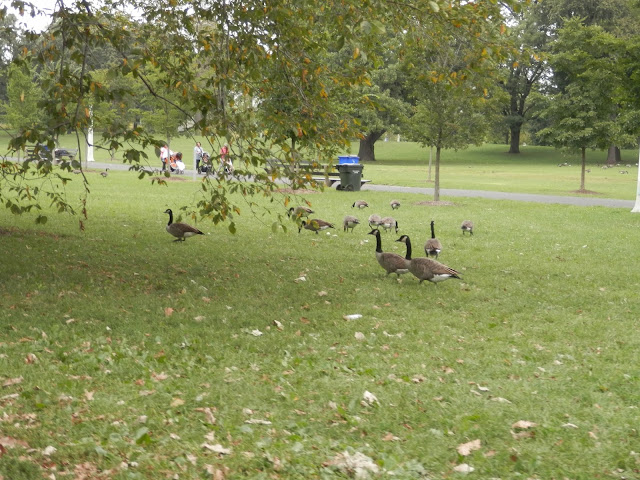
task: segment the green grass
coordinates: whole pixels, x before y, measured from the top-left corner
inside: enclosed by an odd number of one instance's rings
[[[222,226],[196,224],[208,234],[177,244],[164,230],[167,218],[163,211],[191,201],[198,186],[190,181],[170,182],[168,189],[140,182],[127,173],[113,171],[106,180],[92,172],[87,231],[80,233],[75,218],[53,215],[43,228],[0,209],[1,240],[4,253],[0,271],[0,407],[0,444],[10,444],[0,459],[0,473],[5,479],[58,478],[224,478],[276,478],[345,478],[350,475],[327,463],[342,451],[359,452],[372,459],[386,478],[451,478],[455,466],[465,462],[475,468],[474,478],[632,478],[637,475],[640,447],[637,425],[639,394],[638,276],[634,262],[640,218],[624,209],[547,205],[459,198],[444,206],[424,205],[424,196],[329,191],[307,195],[318,217],[339,223],[357,197],[367,198],[372,208],[355,214],[363,221],[371,213],[391,214],[389,201],[397,196],[403,205],[395,214],[402,232],[413,238],[414,256],[419,256],[432,218],[444,247],[440,260],[461,272],[463,280],[421,285],[413,277],[387,278],[374,259],[374,241],[362,224],[352,233],[271,232],[270,224],[283,207],[257,218],[246,212],[236,220],[239,232],[233,236]],[[404,253],[395,233],[383,234],[383,249]],[[482,447],[465,458],[456,451],[458,445],[479,439]],[[476,235],[462,237],[459,225],[466,218],[476,221]],[[522,420],[537,424],[521,436],[512,425]],[[371,406],[361,403],[366,390],[380,401]],[[203,444],[230,449],[228,455],[211,452]],[[350,314],[362,314],[360,319],[344,320]]]
[[[601,168],[606,161],[606,152],[590,150],[586,151],[588,172],[586,178],[585,187],[590,193],[575,193],[580,187],[580,156],[576,154],[567,154],[550,147],[522,146],[520,155],[507,154],[507,145],[489,144],[462,150],[443,150],[441,159],[440,182],[441,189],[462,189],[572,196],[590,196],[633,200],[636,196],[638,172],[638,150],[622,150],[622,164],[618,167],[606,169]],[[435,151],[430,182],[428,171],[429,149],[421,148],[419,144],[411,142],[380,141],[375,145],[377,162],[364,164],[363,177],[377,184],[397,185],[416,187],[433,187],[435,176]],[[191,169],[194,140],[181,137],[172,140],[171,149],[184,152],[187,166]],[[95,149],[95,160],[103,162],[111,162],[108,151]],[[149,157],[148,164],[159,168],[160,162],[150,147],[146,152]],[[60,143],[64,146],[71,146],[75,144],[74,136],[61,137]],[[203,141],[205,150],[217,152],[219,146],[212,147]],[[357,154],[358,143],[354,142],[350,153]],[[5,144],[4,137],[0,136],[0,145]],[[116,156],[116,163],[122,163]],[[568,166],[558,167],[566,162]]]
[[[570,155],[549,147],[522,147],[519,155],[507,154],[508,148],[503,145],[486,145],[458,151],[444,150],[441,155],[441,189],[463,189],[573,196],[580,187],[580,155]],[[399,185],[417,187],[433,187],[435,176],[435,150],[432,159],[431,183],[428,176],[429,149],[422,149],[416,144],[408,142],[378,142],[376,149],[377,164],[364,165],[363,176],[378,184]],[[598,197],[607,198],[635,199],[638,174],[637,165],[638,151],[624,150],[622,154],[623,163],[618,167],[606,169],[600,168],[606,161],[606,152],[596,151],[587,151],[587,167],[590,171],[586,175],[585,188]],[[629,174],[619,174],[624,170]],[[568,166],[559,167],[565,162]]]

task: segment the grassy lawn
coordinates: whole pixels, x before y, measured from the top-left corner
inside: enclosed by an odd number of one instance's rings
[[[441,189],[463,189],[573,196],[582,194],[575,193],[580,187],[580,158],[578,154],[569,155],[550,147],[522,146],[520,155],[509,155],[507,145],[489,144],[457,151],[448,150],[442,151],[441,168]],[[430,183],[428,173],[429,151],[412,142],[379,141],[376,145],[376,163],[364,164],[363,177],[377,184],[382,184],[418,187],[433,187],[435,176],[435,151]],[[634,200],[636,195],[638,172],[638,152],[634,150],[622,150],[622,163],[619,167],[601,169],[606,160],[606,152],[588,150],[587,155],[587,173],[585,186],[590,196]],[[183,151],[187,168],[192,168],[194,140],[186,138],[172,139],[171,149],[175,151]],[[95,160],[102,162],[111,162],[109,152],[95,148]],[[159,167],[160,163],[153,149],[149,148],[146,152],[149,158],[148,165]],[[61,137],[60,144],[68,147],[76,145],[74,136]],[[206,151],[218,153],[218,146],[212,146],[200,138]],[[354,142],[350,153],[357,154],[358,143]],[[0,136],[0,145],[6,144],[6,137]],[[116,163],[122,163],[116,156]],[[567,163],[562,168],[557,165]]]
[[[636,478],[640,467],[640,436],[637,429],[640,386],[639,276],[635,262],[640,217],[622,209],[549,205],[456,198],[449,205],[431,206],[420,195],[330,191],[307,195],[319,217],[336,223],[337,230],[324,233],[271,231],[272,220],[285,209],[276,202],[271,213],[236,217],[238,233],[187,219],[207,234],[177,244],[164,230],[168,218],[163,211],[192,201],[199,187],[188,180],[170,182],[166,188],[115,170],[105,179],[92,172],[87,231],[78,232],[77,219],[52,214],[44,227],[0,209],[0,241],[5,252],[0,267],[0,478],[14,480],[44,478],[140,479],[177,478],[354,478],[360,470],[376,478],[455,478],[459,469],[474,468],[471,478],[609,479]],[[391,214],[390,199],[398,198],[403,204],[395,213],[401,232],[412,236],[415,256],[421,256],[431,219],[444,248],[439,260],[461,272],[462,280],[420,285],[414,277],[387,278],[374,258],[374,242],[364,225],[347,234],[339,227],[344,214],[356,214],[364,224],[369,213]],[[383,233],[383,250],[405,253],[396,233]],[[463,219],[475,220],[475,236],[462,236],[459,227]],[[358,198],[366,199],[372,207],[357,213],[350,206]],[[380,169],[393,163],[381,153]]]
[[[459,151],[447,150],[441,153],[441,189],[463,189],[559,195],[578,195],[574,192],[580,188],[580,155],[569,155],[548,147],[522,147],[519,155],[507,154],[508,148],[503,145],[486,145]],[[416,144],[408,142],[379,142],[376,146],[376,156],[378,160],[375,165],[366,165],[362,175],[378,184],[385,184],[418,187],[432,187],[435,176],[435,150],[432,159],[431,183],[428,176],[429,149],[422,149]],[[596,151],[587,151],[587,170],[585,188],[598,197],[607,198],[635,199],[638,173],[637,166],[638,151],[624,150],[622,154],[623,164],[617,168],[601,169],[606,160],[606,152]],[[562,167],[557,165],[568,163]]]

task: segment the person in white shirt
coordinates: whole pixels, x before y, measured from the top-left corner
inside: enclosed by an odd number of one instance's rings
[[[163,172],[166,169],[169,159],[170,152],[167,144],[164,144],[160,149],[160,159],[162,163],[162,168]]]
[[[194,157],[196,166],[196,170],[199,174],[200,172],[200,164],[203,154],[203,150],[200,142],[196,142],[196,144],[194,148]]]

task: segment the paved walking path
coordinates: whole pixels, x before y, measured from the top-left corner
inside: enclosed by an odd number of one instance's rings
[[[635,201],[629,200],[611,199],[583,196],[579,197],[563,196],[545,195],[521,193],[513,193],[489,191],[474,190],[440,189],[440,196],[465,197],[475,197],[492,199],[497,200],[513,200],[517,201],[584,206],[600,206],[632,209],[635,205]],[[410,187],[379,185],[373,185],[369,183],[362,187],[362,190],[381,191],[405,193],[414,193],[430,195],[434,194],[434,188]]]
[[[633,209],[636,200],[609,199],[605,198],[581,196],[562,196],[519,193],[512,193],[477,190],[440,189],[441,196],[460,197],[472,197],[499,200],[511,200],[527,202],[584,206],[598,206]],[[433,196],[434,188],[396,186],[388,185],[378,185],[369,183],[362,186],[362,191],[378,191],[423,194]],[[91,162],[89,168],[103,170],[107,168],[114,170],[128,170],[131,165],[125,164]],[[193,170],[186,169],[184,177],[192,177]]]

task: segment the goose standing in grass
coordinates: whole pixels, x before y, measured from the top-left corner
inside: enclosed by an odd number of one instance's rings
[[[310,208],[305,206],[296,206],[298,207],[293,207],[289,208],[288,212],[288,216],[295,218],[293,219],[298,219],[302,217],[307,217],[311,214],[316,212]]]
[[[407,248],[406,259],[406,263],[408,270],[418,279],[420,284],[425,280],[433,283],[437,283],[443,281],[453,278],[460,279],[459,272],[435,260],[428,258],[411,258],[411,244],[409,236],[403,235],[396,241],[405,243]]]
[[[358,200],[352,204],[352,208],[357,208],[361,209],[365,208],[369,206],[367,202],[362,200]]]
[[[471,236],[472,234],[473,236],[473,226],[474,228],[473,222],[469,220],[465,220],[464,222],[463,220],[461,227],[463,236],[465,232],[469,232]]]
[[[390,203],[391,208],[394,210],[398,209],[401,205],[401,203],[397,200],[392,200]]]
[[[204,235],[204,233],[197,229],[187,224],[183,223],[173,223],[173,214],[171,209],[167,209],[164,213],[167,213],[169,216],[169,221],[166,227],[166,231],[170,234],[177,238],[175,241],[185,241],[189,237],[197,235]]]
[[[389,231],[391,228],[395,228],[395,232],[398,233],[398,222],[392,217],[384,217],[379,221],[379,225],[385,229],[385,231]]]
[[[380,215],[376,214],[371,214],[368,219],[369,226],[372,228],[378,228],[380,223],[382,219]]]
[[[100,173],[101,176],[105,178],[108,176],[108,172],[109,168],[106,168],[105,171],[101,172]]]
[[[299,234],[302,228],[312,231],[318,234],[319,231],[331,228],[335,228],[333,224],[320,219],[312,219],[308,222],[303,220],[299,227]]]
[[[431,238],[426,241],[424,248],[427,257],[433,256],[437,259],[440,252],[441,252],[442,248],[441,242],[435,237],[434,225],[435,221],[431,221],[430,225],[431,227]]]
[[[397,254],[390,252],[383,252],[381,244],[381,235],[379,229],[373,229],[367,234],[376,236],[376,246],[375,255],[378,262],[383,269],[387,272],[387,276],[392,273],[395,273],[398,277],[402,274],[409,272],[408,264],[408,260]]]
[[[356,217],[349,215],[348,215],[344,217],[343,224],[343,230],[346,232],[350,228],[352,233],[354,229],[360,223],[358,219]]]

